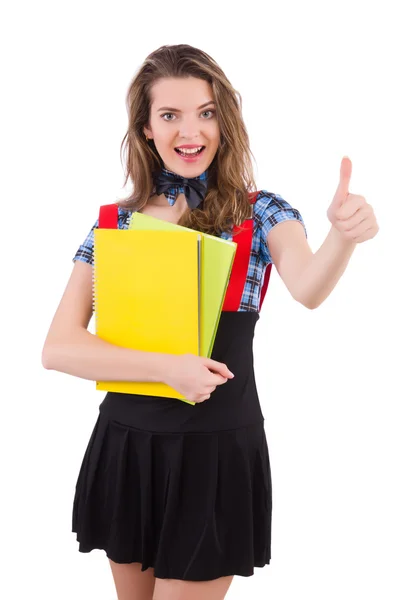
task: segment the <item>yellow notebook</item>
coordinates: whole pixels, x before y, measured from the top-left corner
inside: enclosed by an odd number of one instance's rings
[[[168,231],[142,231],[96,228],[94,232],[94,253],[93,286],[96,333],[101,339],[122,347],[146,351],[176,354],[191,353],[199,356],[200,343],[199,339],[201,234],[193,231],[182,232]],[[179,399],[190,404],[195,405],[176,390],[162,382],[112,381],[99,381],[95,384],[98,390],[168,397]]]
[[[202,233],[201,275],[200,320],[200,356],[211,357],[221,313],[234,260],[237,246],[236,242],[220,238],[206,233]],[[129,229],[138,230],[158,230],[188,232],[196,232],[196,230],[165,221],[135,211],[131,216]]]

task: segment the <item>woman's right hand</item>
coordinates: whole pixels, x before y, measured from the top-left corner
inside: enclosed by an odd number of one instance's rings
[[[166,372],[163,377],[163,381],[183,395],[187,400],[199,403],[209,399],[211,394],[217,386],[225,383],[234,376],[225,364],[206,357],[201,357],[190,353],[186,353],[181,355],[169,355],[171,359],[166,367]]]

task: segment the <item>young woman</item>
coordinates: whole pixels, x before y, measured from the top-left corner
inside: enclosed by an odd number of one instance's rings
[[[378,229],[374,213],[363,197],[348,193],[351,163],[347,157],[342,160],[339,185],[327,214],[332,226],[326,239],[315,255],[310,251],[301,214],[279,195],[255,188],[247,133],[242,118],[240,97],[216,62],[204,52],[188,45],[164,46],[149,55],[133,79],[128,92],[129,127],[121,146],[126,142],[126,178],[134,182],[132,195],[118,204],[118,228],[126,228],[135,211],[237,242],[238,247],[211,358],[138,351],[110,344],[86,331],[92,315],[93,232],[98,219],[74,257],[74,268],[50,328],[43,350],[43,366],[86,379],[165,382],[195,402],[195,406],[170,398],[107,392],[84,456],[77,481],[73,510],[73,526],[81,553],[103,548],[109,560],[119,600],[223,599],[235,575],[248,576],[270,562],[272,497],[271,472],[262,411],[257,393],[253,369],[252,340],[273,263],[294,299],[311,309],[320,305],[338,282],[357,243],[372,238]]]

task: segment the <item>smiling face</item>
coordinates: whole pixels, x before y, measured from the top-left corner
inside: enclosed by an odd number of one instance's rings
[[[153,139],[155,146],[163,161],[165,168],[187,178],[198,176],[208,168],[213,160],[218,148],[220,140],[220,133],[211,86],[208,82],[194,77],[186,78],[163,78],[156,81],[151,90],[152,101],[149,120],[149,126],[143,129],[146,136]],[[190,154],[196,148],[202,148],[198,154]]]

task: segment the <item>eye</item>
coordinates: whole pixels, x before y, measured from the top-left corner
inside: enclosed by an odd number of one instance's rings
[[[170,113],[165,113],[161,115],[161,118],[166,121],[171,121],[174,119],[165,119],[163,118],[169,115],[174,116],[175,116],[174,113],[168,112]],[[212,113],[213,117],[215,114],[215,111],[213,110],[209,110],[209,109],[204,111],[200,114],[211,113]],[[213,118],[212,117],[208,117],[211,118]],[[209,119],[204,119],[207,120]]]

